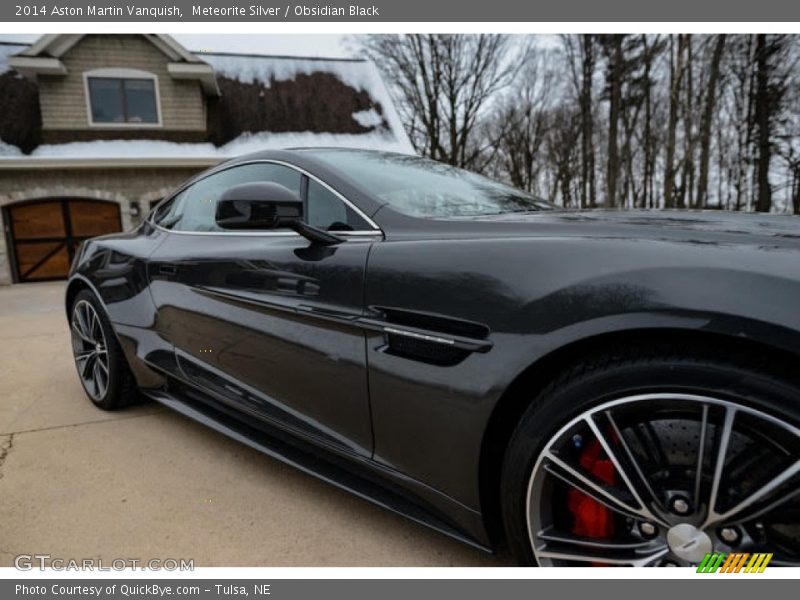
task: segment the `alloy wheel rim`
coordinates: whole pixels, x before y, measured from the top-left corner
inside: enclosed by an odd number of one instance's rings
[[[526,501],[528,536],[539,565],[686,566],[700,563],[705,552],[773,552],[772,565],[800,565],[800,430],[785,421],[731,400],[679,393],[657,393],[620,398],[592,408],[572,419],[547,441],[530,474]],[[587,514],[601,517],[600,534],[583,527]],[[585,459],[591,451],[608,467],[595,472],[586,467],[599,464]]]
[[[73,352],[78,373],[85,390],[96,402],[103,399],[108,388],[109,378],[109,363],[107,345],[99,317],[94,307],[87,300],[81,300],[74,305],[71,320],[71,336]]]

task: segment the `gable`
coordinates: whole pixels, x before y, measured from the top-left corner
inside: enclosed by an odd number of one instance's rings
[[[167,132],[174,131],[205,131],[205,101],[200,84],[196,81],[173,78],[169,72],[170,58],[161,51],[142,35],[87,35],[82,37],[59,57],[66,71],[64,75],[37,75],[42,118],[42,127],[47,140],[48,131],[75,132],[94,129],[89,114],[86,76],[96,72],[112,74],[116,71],[140,72],[153,77],[157,87],[160,117],[160,122],[149,129],[162,129]],[[131,129],[127,127],[107,126],[103,129]],[[57,139],[71,139],[62,133]],[[143,125],[138,129],[148,129]]]

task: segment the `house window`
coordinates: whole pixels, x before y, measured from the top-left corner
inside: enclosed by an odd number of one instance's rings
[[[111,70],[102,70],[105,72],[90,72],[85,74],[86,88],[90,121],[91,125],[110,126],[160,126],[158,87],[156,77],[144,72],[121,70],[115,73]]]

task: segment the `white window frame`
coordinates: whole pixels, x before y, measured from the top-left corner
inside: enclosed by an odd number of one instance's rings
[[[87,120],[90,127],[109,129],[151,129],[163,127],[158,75],[150,72],[136,69],[124,68],[103,68],[83,72],[85,102],[87,113]],[[120,122],[116,123],[104,122],[94,122],[89,84],[89,78],[137,79],[147,79],[152,81],[154,89],[157,121],[153,123]]]

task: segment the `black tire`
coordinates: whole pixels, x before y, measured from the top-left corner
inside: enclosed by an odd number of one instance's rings
[[[659,347],[612,349],[607,353],[588,358],[563,373],[550,383],[527,408],[513,434],[505,454],[501,479],[501,508],[507,543],[516,560],[523,566],[538,566],[529,536],[527,511],[528,489],[534,468],[544,448],[562,427],[592,407],[620,398],[655,392],[710,395],[772,415],[796,427],[800,420],[800,380],[795,369],[761,357],[742,354],[726,354],[721,347],[695,345],[691,348],[678,348],[673,345],[663,345]]]
[[[78,375],[85,392],[94,405],[101,409],[110,411],[117,410],[138,402],[141,398],[134,379],[107,315],[102,305],[90,290],[82,290],[76,296],[70,308],[70,326],[72,326],[76,308],[83,302],[90,304],[98,318],[98,322],[104,337],[108,371],[107,378],[107,385],[102,393],[98,393],[90,387],[81,375],[77,360]],[[76,333],[73,329],[72,333],[73,343],[73,353],[75,353]]]

